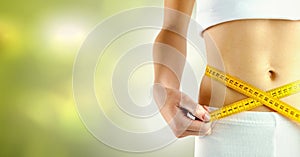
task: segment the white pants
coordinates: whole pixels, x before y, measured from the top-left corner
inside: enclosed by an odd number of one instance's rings
[[[195,157],[300,157],[300,125],[274,112],[257,112],[247,111],[224,118],[213,123],[212,134],[204,137],[196,137],[195,142]]]

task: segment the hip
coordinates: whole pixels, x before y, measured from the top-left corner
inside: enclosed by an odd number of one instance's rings
[[[300,125],[291,121],[284,117],[274,112],[259,112],[247,111],[217,121],[212,123],[212,134],[208,136],[195,138],[195,157],[203,157],[210,156],[208,157],[220,156],[227,157],[254,156],[281,157],[286,156],[295,157],[300,155]]]

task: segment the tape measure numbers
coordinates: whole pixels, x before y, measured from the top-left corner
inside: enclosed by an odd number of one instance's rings
[[[216,120],[233,114],[252,109],[263,104],[271,108],[281,114],[287,117],[300,123],[300,110],[286,103],[279,100],[278,98],[280,98],[294,94],[300,91],[300,80],[286,85],[266,92],[259,89],[239,79],[224,73],[214,68],[207,66],[205,74],[213,79],[225,84],[226,86],[231,88],[251,98],[249,98],[242,100],[224,107],[211,113],[211,120]]]
[[[263,104],[254,99],[250,98],[246,98],[246,99],[239,101],[229,105],[227,105],[224,107],[215,111],[213,111],[210,113],[212,121],[238,113],[243,111],[250,110],[262,105]],[[271,94],[274,98],[282,98],[300,92],[300,81],[297,81],[274,89],[267,92],[267,93]]]

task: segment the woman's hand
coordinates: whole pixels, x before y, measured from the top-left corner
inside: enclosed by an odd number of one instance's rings
[[[162,115],[178,138],[193,135],[205,135],[210,133],[209,113],[206,108],[196,103],[185,94],[181,93],[179,90],[181,78],[186,59],[187,41],[186,39],[191,15],[194,7],[195,0],[164,0],[164,18],[163,27],[155,40],[155,44],[153,47],[153,56],[155,76],[154,82],[157,83],[154,87],[154,97]],[[193,120],[187,117],[187,112],[189,112],[199,119]]]
[[[156,84],[154,87],[154,97],[157,104],[159,106],[160,112],[166,121],[169,125],[176,137],[180,138],[191,135],[200,136],[207,135],[211,133],[211,126],[209,113],[207,107],[200,105],[193,101],[190,97],[176,89],[169,88]],[[194,115],[198,119],[193,120],[187,116],[187,111]]]

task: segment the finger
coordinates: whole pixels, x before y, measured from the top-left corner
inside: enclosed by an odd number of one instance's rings
[[[193,131],[204,132],[204,133],[211,129],[211,125],[210,121],[209,123],[200,122],[202,121],[193,120],[188,127],[187,130]]]
[[[181,136],[184,132],[189,131],[193,131],[198,133],[193,135],[204,135],[208,133],[210,129],[210,123],[205,123],[199,120],[192,120],[185,116],[187,115],[178,107],[177,110],[177,114],[175,114],[169,124],[173,131],[176,136],[177,137]]]
[[[186,131],[184,132],[180,135],[177,137],[180,138],[188,136],[196,136],[200,133],[199,132],[193,131]]]
[[[204,109],[208,112],[210,111],[209,107],[205,105],[202,105]]]
[[[204,120],[202,120],[196,117],[191,113],[187,111],[186,112],[186,116],[192,120],[199,120],[203,122],[210,122],[210,115],[206,115],[204,116]]]
[[[211,134],[211,129],[212,131],[211,124],[212,123],[202,123],[199,130],[195,130],[192,126],[192,128],[187,128],[192,130],[187,130],[190,131],[195,131],[199,133],[199,135],[207,135]]]
[[[199,132],[202,133],[207,133],[210,129],[211,131],[211,122],[204,122],[197,120],[191,120],[187,118],[183,118],[185,119],[183,120],[187,122],[184,122],[188,124],[188,126],[186,130]]]
[[[179,105],[180,107],[185,109],[193,115],[203,121],[208,121],[210,120],[210,116],[209,112],[205,109],[204,108],[203,106],[196,103],[190,98],[188,96],[184,95],[183,95]]]
[[[184,132],[180,135],[177,137],[180,138],[188,136],[206,136],[211,134],[211,129],[205,133],[203,133],[196,131],[190,131],[188,130]]]

